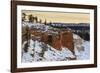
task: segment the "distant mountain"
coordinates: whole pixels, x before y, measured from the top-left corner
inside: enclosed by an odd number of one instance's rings
[[[91,24],[87,23],[51,23],[51,25],[64,26],[89,26]]]
[[[90,24],[88,23],[52,23],[47,25],[50,25],[48,26],[59,28],[70,28],[76,30],[81,30],[85,29],[86,30],[90,29]]]

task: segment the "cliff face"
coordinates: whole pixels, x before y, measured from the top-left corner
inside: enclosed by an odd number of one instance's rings
[[[73,34],[71,32],[65,31],[67,32],[62,32],[55,36],[52,35],[52,42],[51,46],[58,50],[62,50],[61,47],[66,47],[67,48],[74,53],[74,49],[73,38]]]
[[[33,36],[34,34],[35,39],[39,36],[40,37],[40,41],[46,43],[44,44],[48,44],[54,48],[58,50],[62,50],[61,47],[64,47],[69,48],[70,51],[74,53],[74,47],[73,40],[73,36],[72,32],[68,31],[60,32],[57,34],[50,34],[47,32],[37,32],[37,30],[34,30],[32,33]],[[34,38],[33,37],[33,39],[34,39]]]
[[[70,32],[67,31],[61,35],[62,37],[62,41],[61,39],[62,43],[62,46],[67,47],[70,51],[74,53],[74,47],[73,38],[73,34]]]

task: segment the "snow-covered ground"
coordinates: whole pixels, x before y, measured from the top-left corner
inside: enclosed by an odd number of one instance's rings
[[[57,50],[51,46],[42,42],[37,41],[33,41],[31,38],[29,41],[30,43],[28,48],[28,52],[24,52],[24,51],[23,49],[22,58],[22,62],[30,62],[45,61],[66,61],[71,59],[69,58],[76,58],[76,60],[84,60],[89,59],[90,55],[90,42],[89,41],[85,41],[78,36],[79,35],[73,34],[74,42],[74,48],[75,54],[72,53],[68,48],[64,47],[63,46],[61,51]],[[24,46],[26,42],[26,40],[23,45],[23,48]],[[78,42],[80,43],[77,43]]]
[[[55,49],[49,45],[46,44],[42,42],[34,41],[30,40],[30,44],[28,48],[28,52],[24,52],[23,50],[22,61],[22,62],[26,62],[39,61],[60,61],[69,60],[69,58],[75,58],[75,56],[73,54],[68,48],[62,47],[62,50],[60,51]],[[32,53],[33,55],[34,56],[31,55]]]
[[[75,53],[77,60],[85,60],[90,58],[90,42],[86,41],[85,42],[84,41],[82,45],[77,47],[77,49],[75,46]]]
[[[73,34],[74,42],[74,49],[77,60],[85,60],[90,58],[90,41],[86,41],[84,40],[79,36],[75,34]]]

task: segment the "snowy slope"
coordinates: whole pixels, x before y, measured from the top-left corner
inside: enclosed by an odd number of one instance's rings
[[[73,34],[73,37],[75,41],[74,40],[75,44],[74,42],[74,47],[75,53],[77,60],[85,60],[90,58],[90,42],[88,41],[83,40],[82,38],[75,34]]]
[[[26,62],[39,61],[60,61],[69,60],[71,58],[75,58],[75,57],[71,51],[67,48],[62,47],[62,50],[60,51],[55,49],[49,45],[47,45],[42,42],[34,41],[30,40],[31,43],[29,47],[28,48],[28,52],[23,52],[22,60],[23,58],[22,62]],[[45,51],[44,49],[46,48],[41,47],[42,46],[44,45],[42,44],[46,45],[47,48],[46,49]],[[32,57],[31,54],[35,55]],[[32,46],[35,44],[35,47]],[[43,54],[43,56],[40,55]]]

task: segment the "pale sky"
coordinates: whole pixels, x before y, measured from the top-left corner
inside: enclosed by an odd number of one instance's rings
[[[31,15],[39,17],[37,18],[40,19],[44,22],[46,18],[47,22],[51,22],[49,21],[54,22],[68,23],[89,23],[90,21],[90,14],[86,13],[88,14],[84,13],[76,13],[72,12],[74,13],[69,12],[71,13],[67,12],[69,13],[65,12],[49,12],[39,11],[35,11],[23,10],[22,13],[25,13],[27,15],[33,14]]]

